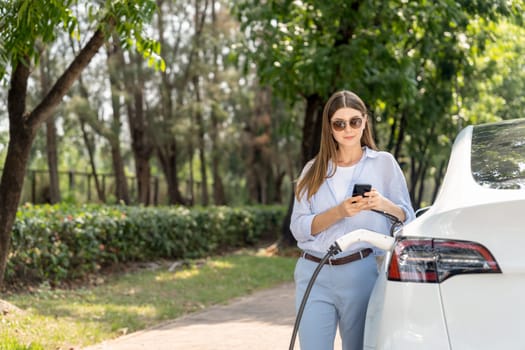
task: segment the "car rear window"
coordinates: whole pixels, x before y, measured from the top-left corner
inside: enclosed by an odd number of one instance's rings
[[[471,169],[474,178],[481,186],[498,189],[521,189],[525,188],[525,119],[519,119],[499,123],[474,126],[472,140]]]

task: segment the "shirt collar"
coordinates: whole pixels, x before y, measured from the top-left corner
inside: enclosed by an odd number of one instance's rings
[[[375,150],[368,148],[370,147],[365,146],[363,147],[365,155],[364,159],[365,158],[369,157],[372,158],[376,158],[379,154],[379,152]]]
[[[360,161],[356,165],[360,163],[362,161],[367,158],[376,158],[379,154],[379,152],[370,148],[366,146],[363,146],[363,150],[364,154]],[[328,172],[330,173],[333,168],[335,165],[333,161],[331,160],[330,159],[328,166]]]

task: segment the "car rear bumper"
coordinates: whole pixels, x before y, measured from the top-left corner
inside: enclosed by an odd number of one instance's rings
[[[404,283],[386,281],[385,276],[380,276],[376,284],[369,303],[365,328],[364,349],[369,350],[382,350],[386,349],[393,350],[430,350],[434,349],[445,350],[450,349],[449,341],[442,307],[440,293],[438,284]]]
[[[454,277],[441,285],[442,300],[452,349],[474,349],[478,350],[499,349],[525,349],[525,303],[523,299],[525,292],[525,274],[520,273],[512,274],[468,275]]]

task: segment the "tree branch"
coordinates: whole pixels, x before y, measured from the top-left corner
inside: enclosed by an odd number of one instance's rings
[[[102,29],[98,29],[84,47],[78,54],[73,61],[60,77],[55,83],[48,93],[30,114],[28,118],[28,124],[32,127],[37,128],[41,123],[45,122],[47,118],[51,116],[53,112],[87,65],[88,65],[99,49],[104,43],[106,38]]]

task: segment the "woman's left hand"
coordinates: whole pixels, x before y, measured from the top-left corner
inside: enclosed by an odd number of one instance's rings
[[[363,208],[365,210],[373,210],[371,209],[380,210],[384,210],[384,208],[385,198],[374,188],[372,188],[371,191],[365,193],[365,198],[364,196],[363,201],[365,204]]]
[[[406,215],[403,209],[399,206],[395,204],[385,197],[379,192],[374,188],[372,188],[371,191],[365,193],[365,197],[363,197],[362,201],[364,205],[362,206],[362,210],[374,210],[388,213],[397,217],[400,221],[404,222],[406,218]]]

